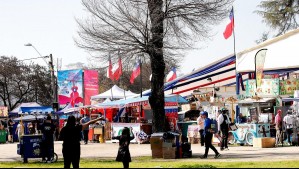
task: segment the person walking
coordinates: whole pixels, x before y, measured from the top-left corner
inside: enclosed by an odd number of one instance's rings
[[[45,163],[52,163],[52,159],[54,152],[54,138],[55,126],[52,122],[52,119],[50,115],[49,114],[46,118],[46,119],[42,125],[38,127],[41,130],[42,134],[42,141],[41,145],[42,149],[42,161]],[[37,119],[36,120],[37,122]]]
[[[288,110],[287,115],[284,117],[283,122],[284,122],[287,135],[288,140],[288,144],[291,145],[291,137],[293,129],[293,118],[291,117],[292,111],[293,110]]]
[[[25,127],[22,121],[20,121],[20,122],[17,126],[17,128],[15,134],[19,135],[18,136],[19,143],[21,140],[21,135],[22,137],[25,133]]]
[[[93,124],[101,120],[105,120],[103,117],[88,122],[84,124],[82,124],[76,125],[76,118],[73,116],[69,116],[66,126],[61,129],[59,140],[63,141],[63,147],[62,151],[64,160],[64,168],[70,168],[70,167],[72,163],[73,168],[79,168],[81,148],[80,149],[81,134],[82,130],[88,128],[90,124]]]
[[[197,120],[197,123],[199,127],[200,139],[201,146],[203,147],[204,145],[205,140],[204,135],[204,119],[201,114],[200,115]]]
[[[133,133],[133,131],[132,126],[130,129],[126,127],[125,127],[122,132],[122,135],[120,136],[114,137],[111,139],[119,140],[119,145],[118,154],[116,160],[116,161],[121,162],[123,163],[123,167],[125,168],[129,168],[129,163],[132,162],[130,153],[129,149],[130,141],[134,139],[135,137]]]
[[[204,122],[204,127],[205,143],[205,154],[201,157],[199,158],[203,159],[207,159],[209,151],[209,149],[212,149],[214,151],[215,155],[214,159],[218,159],[221,155],[217,150],[212,144],[212,140],[214,132],[215,132],[212,128],[212,123],[211,119],[208,118],[208,113],[206,112],[202,112],[201,114],[205,121]]]
[[[9,118],[8,123],[7,121],[8,129],[8,134],[9,132],[8,137],[8,142],[13,143],[14,142],[13,135],[13,127],[15,123],[13,122],[12,118]]]
[[[276,136],[276,148],[281,141],[282,144],[282,110],[278,110],[277,113],[277,115],[275,116],[275,120]]]
[[[228,141],[229,127],[230,121],[228,115],[228,110],[224,108],[223,108],[219,111],[220,113],[220,115],[218,117],[218,135],[222,137],[221,146],[220,150],[222,151],[226,149],[228,150]]]
[[[88,144],[88,139],[89,131],[89,127],[88,127],[84,129],[83,132],[83,137],[85,145]],[[85,116],[80,120],[80,124],[82,125],[87,123],[91,120],[90,119],[87,115],[83,115]]]

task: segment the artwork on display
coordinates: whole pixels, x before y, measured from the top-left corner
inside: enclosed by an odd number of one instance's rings
[[[85,105],[90,105],[91,103],[91,97],[99,94],[98,73],[96,70],[84,70],[84,101]]]
[[[0,107],[0,117],[8,117],[8,107]]]
[[[129,128],[133,128],[133,133],[135,137],[135,139],[130,142],[137,142],[137,138],[138,138],[137,136],[139,135],[140,131],[141,124],[139,123],[112,123],[111,127],[112,133],[112,137],[122,136],[121,135],[124,128],[125,127]]]
[[[278,96],[280,92],[280,87],[279,79],[263,79],[260,87],[256,88],[256,81],[254,80],[247,80],[246,91],[246,96],[249,97],[255,96],[256,93],[259,96]]]
[[[59,101],[60,107],[64,107],[68,104],[70,104],[73,106],[71,107],[82,106],[83,104],[83,71],[81,70],[67,70],[63,71],[58,71],[58,89]]]
[[[294,92],[297,90],[299,90],[299,80],[295,79],[291,79],[293,80],[288,80],[280,81],[280,95],[294,95]]]

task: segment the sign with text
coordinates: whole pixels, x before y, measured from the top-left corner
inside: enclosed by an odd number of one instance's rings
[[[280,95],[293,95],[296,90],[299,90],[299,80],[295,79],[291,80],[280,81]]]
[[[0,107],[0,117],[8,117],[8,107]]]
[[[256,88],[256,81],[254,80],[247,80],[246,91],[246,96],[249,97],[255,96],[256,93],[259,96],[278,96],[280,92],[279,87],[280,86],[279,79],[262,79],[262,82],[260,87]]]
[[[85,105],[90,105],[91,103],[90,98],[91,100],[91,97],[99,94],[98,73],[96,70],[84,70],[84,101]]]

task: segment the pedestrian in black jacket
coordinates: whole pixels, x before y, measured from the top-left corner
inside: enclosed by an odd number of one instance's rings
[[[130,141],[134,139],[135,137],[132,131],[132,127],[131,130],[129,128],[125,127],[122,132],[122,134],[121,136],[113,137],[113,139],[119,140],[119,147],[118,154],[116,160],[116,161],[120,162],[124,162],[123,163],[124,168],[129,168],[129,163],[132,162],[130,153],[129,149]]]
[[[79,168],[81,149],[80,151],[81,131],[89,127],[89,125],[101,120],[104,120],[104,118],[100,118],[90,121],[89,122],[84,124],[76,125],[76,119],[74,116],[70,116],[68,119],[66,126],[62,129],[60,135],[60,139],[58,139],[63,141],[63,150],[62,150],[64,161],[64,168],[70,168],[71,164],[73,165],[73,168]]]

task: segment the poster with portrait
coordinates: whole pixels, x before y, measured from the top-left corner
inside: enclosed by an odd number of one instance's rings
[[[71,104],[73,108],[74,107],[83,105],[83,71],[81,70],[66,70],[62,71],[58,71],[58,91],[59,101],[60,107],[64,107],[68,104]]]

